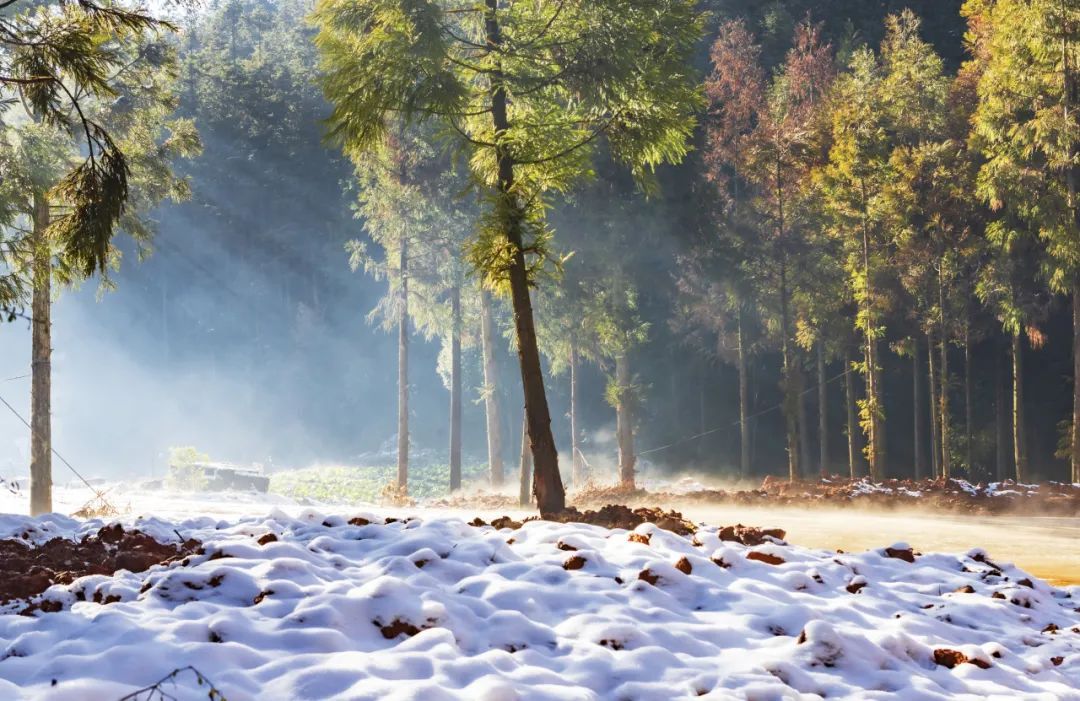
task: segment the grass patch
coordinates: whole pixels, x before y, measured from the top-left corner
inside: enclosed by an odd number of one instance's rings
[[[307,499],[331,503],[380,502],[384,492],[384,488],[396,479],[396,465],[368,466],[330,465],[275,473],[270,476],[269,492],[297,499]],[[449,467],[446,463],[410,467],[408,489],[409,496],[416,499],[438,498],[449,495]],[[483,464],[469,464],[462,467],[463,486],[467,488],[487,484],[487,466]]]

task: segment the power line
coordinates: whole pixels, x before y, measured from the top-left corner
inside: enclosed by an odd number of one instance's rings
[[[51,452],[105,504],[109,504],[102,492],[99,491],[90,484],[87,479],[72,466],[55,448],[50,445]],[[0,401],[29,429],[33,430],[30,423],[4,398],[0,395]]]
[[[636,452],[640,456],[662,451],[712,434],[739,426],[742,421],[738,420],[730,424],[725,424],[709,430],[654,448]],[[754,419],[782,408],[785,404],[779,403],[746,417],[747,421]],[[827,380],[826,385],[846,376],[851,370],[847,370]],[[799,393],[800,397],[818,389],[820,385],[815,385]]]

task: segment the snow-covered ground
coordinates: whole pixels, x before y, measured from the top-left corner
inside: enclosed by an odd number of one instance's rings
[[[844,698],[863,699],[1080,699],[1080,587],[1056,589],[976,550],[964,555],[924,554],[911,563],[878,549],[853,555],[771,543],[753,547],[721,541],[712,527],[686,538],[644,524],[630,534],[585,525],[532,522],[517,531],[470,527],[457,518],[433,517],[384,524],[376,514],[288,509],[261,516],[140,521],[135,525],[163,540],[194,537],[205,542],[206,554],[137,574],[87,577],[49,590],[45,597],[63,603],[65,610],[34,616],[0,615],[0,699],[114,700],[185,665],[195,665],[230,701],[289,699],[467,700],[476,701],[599,699],[615,700]],[[39,541],[94,531],[103,524],[55,517],[0,516],[0,536]],[[186,675],[166,690],[178,699],[205,699],[208,690]],[[934,661],[940,650],[957,651],[974,661],[949,668]],[[91,602],[97,591],[121,599],[107,606]],[[359,514],[373,523],[348,525]]]

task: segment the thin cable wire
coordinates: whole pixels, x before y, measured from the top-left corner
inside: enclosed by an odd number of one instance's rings
[[[54,448],[50,446],[51,452],[105,504],[109,502],[105,499],[104,494],[91,485],[85,477],[80,473]],[[7,400],[0,396],[0,401],[28,428],[33,430],[30,424]]]
[[[689,436],[665,445],[638,452],[639,456],[653,453],[668,449],[715,433],[733,428],[740,424],[743,420],[738,420],[730,424],[722,425],[704,432]],[[747,421],[754,419],[782,408],[784,403],[780,403],[746,417]],[[850,370],[846,370],[824,382],[827,385],[841,378],[845,377]],[[819,385],[815,385],[799,393],[800,397],[818,389]]]

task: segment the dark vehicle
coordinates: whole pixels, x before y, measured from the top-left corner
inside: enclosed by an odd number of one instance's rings
[[[222,463],[196,462],[185,468],[200,471],[205,482],[205,490],[215,490],[254,491],[264,493],[268,492],[270,477],[262,473],[262,466],[239,466]],[[170,470],[175,472],[179,469],[175,466],[171,466]]]

